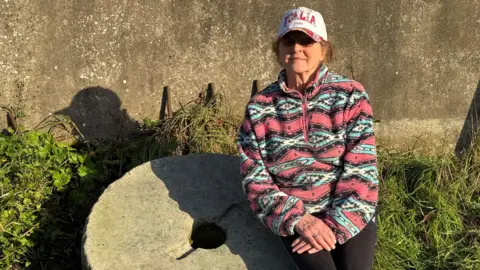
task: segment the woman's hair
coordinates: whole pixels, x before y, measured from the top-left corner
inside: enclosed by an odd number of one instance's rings
[[[323,63],[327,64],[332,62],[331,61],[333,60],[333,55],[334,51],[333,44],[329,41],[325,41],[323,40],[319,42],[325,52],[325,57],[323,61]],[[272,44],[272,49],[276,56],[278,62],[279,51],[279,47],[280,41],[282,39],[275,39]]]

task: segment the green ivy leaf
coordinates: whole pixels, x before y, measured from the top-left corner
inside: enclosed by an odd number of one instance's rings
[[[71,178],[70,174],[63,170],[64,171],[59,172],[57,171],[52,174],[52,178],[54,181],[54,185],[57,189],[61,191],[65,186],[66,185],[70,182],[70,178]]]
[[[82,165],[82,167],[81,165],[78,169],[78,174],[80,177],[84,177],[88,175],[89,174],[89,170],[88,167]]]
[[[86,155],[78,155],[78,161],[80,164],[84,164],[85,163]]]
[[[62,180],[61,182],[58,178],[57,180],[54,180],[54,185],[57,189],[61,190],[59,189],[63,188],[63,185]]]

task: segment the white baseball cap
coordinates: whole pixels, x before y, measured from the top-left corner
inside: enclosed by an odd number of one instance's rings
[[[280,38],[287,33],[294,30],[298,30],[304,32],[314,40],[318,42],[322,40],[328,41],[327,36],[326,26],[323,19],[322,15],[318,12],[308,8],[304,7],[299,7],[286,11],[282,17],[279,28],[277,34],[277,38]]]

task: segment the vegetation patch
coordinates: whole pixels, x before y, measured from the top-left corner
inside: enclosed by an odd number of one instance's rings
[[[380,151],[379,159],[381,179],[379,229],[378,233],[379,239],[376,254],[376,269],[480,269],[480,237],[479,200],[480,181],[477,161],[480,156],[480,148],[475,144],[469,153],[461,158],[453,156],[424,156],[411,153],[403,153],[391,154],[385,151]]]

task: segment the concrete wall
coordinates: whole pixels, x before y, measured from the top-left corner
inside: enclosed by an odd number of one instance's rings
[[[39,121],[51,113],[59,111],[70,112],[77,124],[92,136],[107,134],[120,125],[129,126],[133,119],[154,118],[158,116],[163,86],[169,85],[173,91],[173,100],[185,102],[196,97],[200,89],[210,82],[215,82],[219,90],[227,94],[235,108],[241,113],[249,95],[252,81],[258,78],[264,87],[275,79],[279,69],[269,48],[282,12],[294,6],[306,6],[318,10],[324,15],[330,38],[337,50],[331,68],[361,82],[370,94],[376,119],[381,120],[376,130],[380,139],[392,146],[420,141],[454,144],[461,129],[480,78],[480,0],[453,1],[417,0],[384,1],[380,0],[313,1],[201,0],[146,0],[140,1],[100,0],[63,1],[5,0],[0,3],[0,104],[20,105],[28,116],[23,122],[28,125]]]

